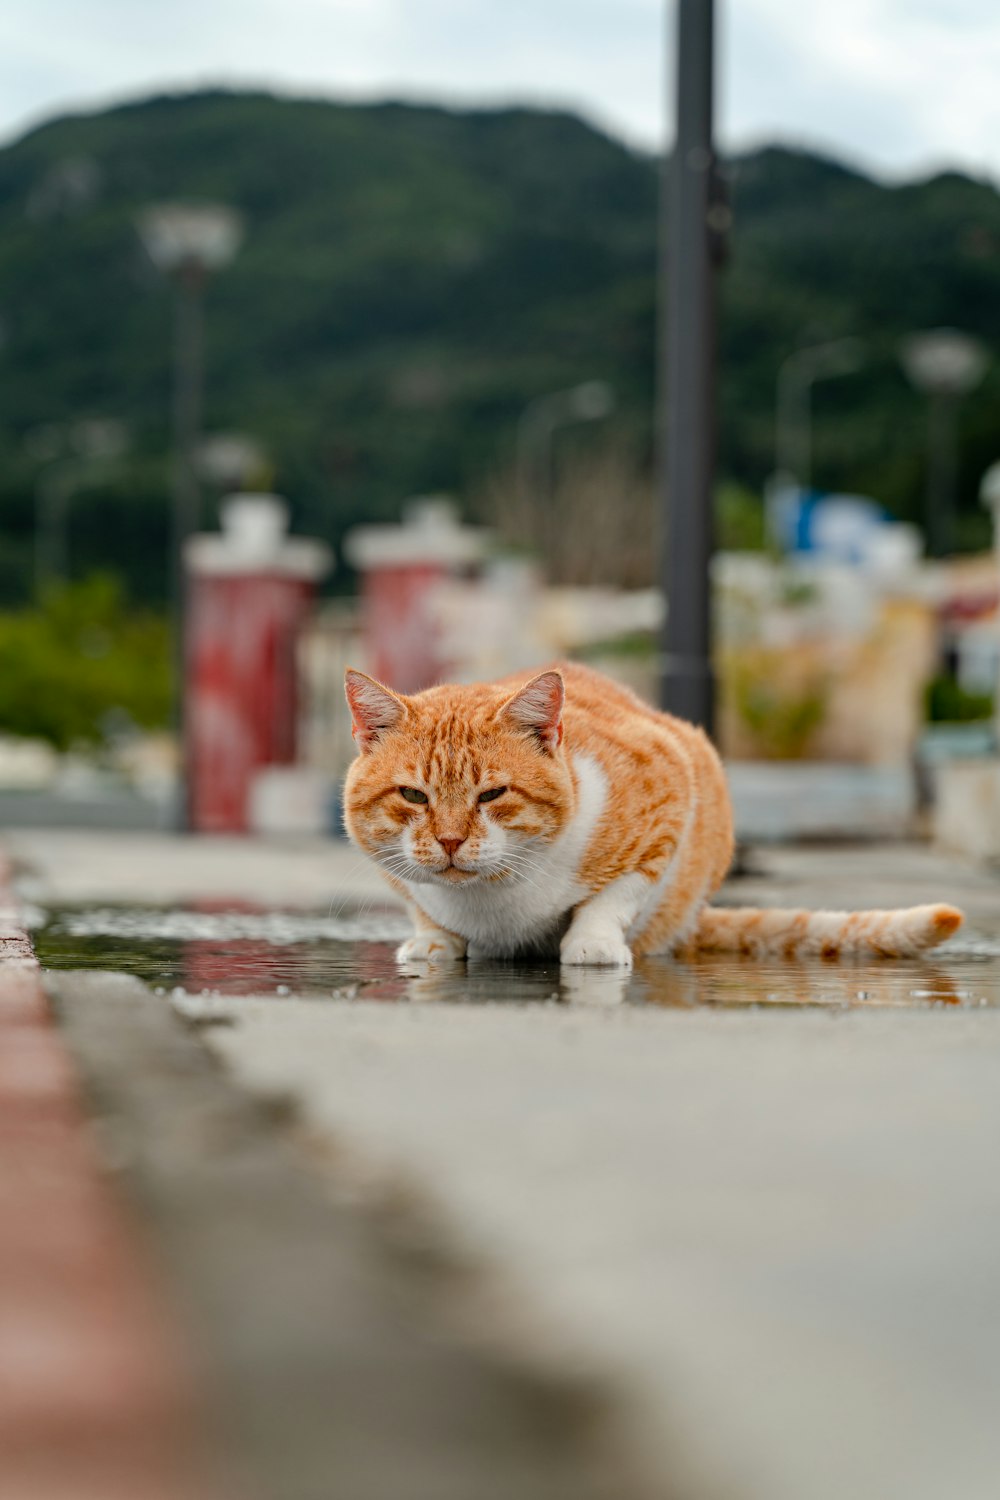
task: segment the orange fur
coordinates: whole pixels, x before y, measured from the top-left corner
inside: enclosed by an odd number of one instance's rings
[[[581,664],[564,663],[526,680],[522,674],[493,684],[444,685],[404,698],[361,674],[348,672],[347,690],[360,751],[347,776],[344,818],[353,841],[380,863],[388,879],[409,899],[417,932],[401,956],[432,961],[463,956],[467,942],[501,954],[560,945],[565,963],[628,963],[631,954],[715,948],[758,956],[910,955],[942,941],[962,922],[961,914],[945,906],[850,914],[711,909],[705,906],[727,874],[733,851],[732,815],[722,765],[701,730],[651,708],[626,689]],[[501,789],[500,795],[481,803],[480,795]]]

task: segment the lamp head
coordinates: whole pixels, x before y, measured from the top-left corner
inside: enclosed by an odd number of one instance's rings
[[[222,268],[233,259],[243,238],[243,221],[237,211],[223,204],[194,204],[177,202],[153,205],[139,217],[138,230],[148,255],[156,267],[165,274],[174,275],[189,271],[207,272]]]

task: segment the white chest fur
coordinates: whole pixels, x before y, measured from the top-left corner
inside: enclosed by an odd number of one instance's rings
[[[607,779],[597,762],[585,755],[575,755],[572,761],[577,780],[578,800],[574,816],[558,838],[545,846],[525,848],[519,871],[499,880],[465,886],[406,883],[415,901],[434,922],[466,939],[475,949],[492,956],[509,956],[523,950],[544,947],[563,930],[572,908],[589,893],[579,882],[579,868],[607,801]]]

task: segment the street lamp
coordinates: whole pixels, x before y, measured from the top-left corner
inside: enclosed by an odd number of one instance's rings
[[[813,385],[818,381],[854,373],[864,363],[865,347],[861,340],[851,337],[797,349],[781,363],[777,379],[775,441],[776,484],[785,487],[793,483],[801,490],[810,489],[812,464],[811,396]]]
[[[943,556],[952,550],[957,471],[957,410],[960,399],[978,385],[984,376],[989,363],[988,353],[978,341],[963,332],[949,328],[939,328],[910,336],[903,342],[900,352],[903,367],[912,385],[929,397],[928,456],[925,526],[928,555]]]
[[[528,402],[518,421],[516,445],[516,477],[518,496],[526,512],[532,503],[540,502],[542,509],[542,531],[546,554],[551,555],[553,512],[552,501],[554,489],[553,460],[553,442],[555,433],[560,427],[604,419],[615,407],[615,394],[610,384],[601,380],[591,380],[569,388],[548,393]]]
[[[220,432],[205,437],[200,443],[197,454],[198,471],[203,477],[226,493],[260,488],[264,475],[270,476],[270,466],[264,447],[250,435],[238,432]]]
[[[68,511],[73,494],[90,478],[97,478],[112,470],[128,448],[128,431],[123,422],[112,418],[88,418],[63,426],[49,423],[26,434],[26,448],[42,464],[36,477],[35,498],[35,595],[40,598],[47,584],[68,579]]]
[[[220,204],[165,203],[147,208],[138,221],[139,234],[153,265],[175,283],[174,422],[174,465],[171,552],[171,599],[175,625],[175,718],[184,756],[184,543],[198,528],[200,516],[197,464],[203,389],[203,289],[209,274],[226,266],[237,253],[243,236],[242,218],[234,209]],[[178,818],[181,828],[189,825],[187,802],[188,776],[182,771]]]

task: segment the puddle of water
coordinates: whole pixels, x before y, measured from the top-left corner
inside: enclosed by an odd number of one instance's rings
[[[212,905],[180,910],[121,907],[37,912],[34,938],[39,958],[46,968],[108,968],[135,974],[156,990],[172,994],[192,1010],[210,1010],[212,997],[246,995],[340,1000],[429,1001],[449,1003],[566,1003],[613,1007],[623,1002],[687,1008],[702,1006],[924,1007],[937,1005],[1000,1006],[1000,942],[964,940],[925,960],[871,963],[763,962],[711,954],[683,964],[664,957],[640,959],[629,977],[611,970],[561,969],[557,963],[516,964],[476,961],[443,969],[399,968],[394,959],[396,943],[408,932],[407,920],[396,911],[361,911],[324,918],[321,914],[255,911],[242,907]]]
[[[396,944],[409,931],[407,920],[395,912],[359,912],[348,917],[201,906],[196,909],[171,910],[119,907],[60,910],[37,914],[33,935],[36,951],[43,967],[111,969],[134,974],[155,990],[228,995],[292,994],[337,998],[390,981],[396,999],[400,981],[393,959]]]

